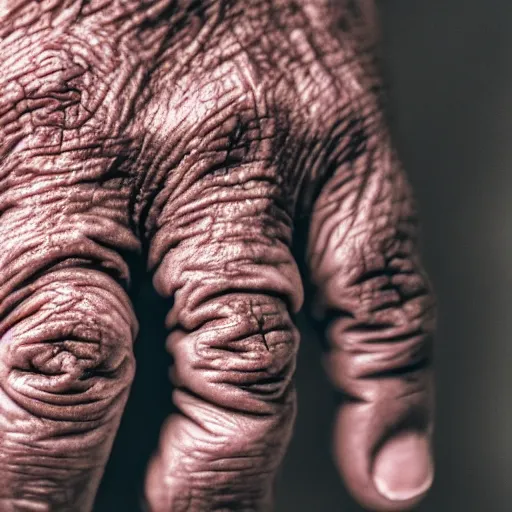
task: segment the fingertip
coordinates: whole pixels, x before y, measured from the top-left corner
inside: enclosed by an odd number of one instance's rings
[[[428,429],[401,423],[401,427],[393,429],[386,426],[385,415],[380,415],[374,404],[359,404],[343,405],[336,419],[334,441],[335,461],[350,493],[367,510],[388,512],[409,510],[423,500],[431,487],[434,479],[434,465],[431,444],[431,436]]]
[[[433,463],[428,439],[424,433],[412,431],[403,431],[387,440],[378,452],[373,463],[373,479],[376,489],[384,498],[398,502],[417,498],[422,495],[431,487],[433,480]]]

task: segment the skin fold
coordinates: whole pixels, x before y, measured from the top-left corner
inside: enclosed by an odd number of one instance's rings
[[[432,481],[432,334],[435,322],[434,300],[417,251],[417,218],[412,194],[386,126],[383,89],[376,59],[377,17],[371,2],[341,0],[0,0],[0,511],[91,511],[136,369],[132,348],[138,329],[131,302],[132,276],[141,266],[152,274],[156,292],[173,303],[165,321],[170,334],[165,342],[173,361],[170,376],[177,413],[166,419],[144,483],[146,507],[150,512],[272,511],[273,482],[292,434],[296,405],[293,376],[300,337],[293,318],[304,305],[325,337],[325,369],[341,399],[333,432],[335,461],[353,496],[368,510],[408,510],[424,496]]]

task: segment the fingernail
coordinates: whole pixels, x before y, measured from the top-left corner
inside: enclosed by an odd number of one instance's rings
[[[391,501],[401,501],[410,499],[425,492],[431,486],[433,479],[433,464],[429,446],[429,442],[426,436],[417,432],[406,431],[388,440],[378,453],[375,459],[373,476],[375,485],[380,494]]]

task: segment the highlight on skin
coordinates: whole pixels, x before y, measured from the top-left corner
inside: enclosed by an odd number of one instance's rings
[[[342,478],[355,498],[368,510],[408,510],[422,499],[432,483],[432,335],[435,325],[434,299],[417,249],[417,216],[413,196],[387,128],[383,107],[384,93],[377,61],[378,28],[376,12],[370,0],[0,0],[0,395],[0,511],[91,511],[135,374],[133,347],[139,329],[131,301],[134,273],[145,269],[162,299],[173,299],[166,320],[167,340],[161,340],[173,358],[169,385],[176,410],[162,425],[158,447],[148,464],[144,488],[145,509],[152,512],[272,511],[274,481],[292,434],[296,411],[294,372],[300,336],[293,318],[304,306],[325,340],[325,368],[334,389],[343,397],[333,427],[333,454]]]

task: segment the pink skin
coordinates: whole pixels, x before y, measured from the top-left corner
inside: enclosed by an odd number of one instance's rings
[[[174,360],[170,374],[177,411],[163,424],[158,448],[149,463],[144,489],[148,511],[271,511],[274,479],[291,436],[296,412],[293,376],[300,335],[292,320],[304,303],[326,335],[325,367],[334,387],[345,397],[334,424],[334,454],[339,469],[354,497],[369,510],[406,510],[420,501],[432,483],[432,409],[431,336],[436,322],[432,294],[419,259],[416,242],[416,215],[410,189],[388,134],[382,112],[381,84],[374,55],[377,27],[373,4],[348,0],[251,0],[243,2],[168,0],[6,0],[0,4],[0,332],[0,510],[5,511],[91,511],[136,369],[132,350],[138,327],[129,297],[133,256],[144,257],[158,294],[175,300],[165,322],[169,331],[166,346]],[[296,246],[296,231],[307,222],[307,244]]]

